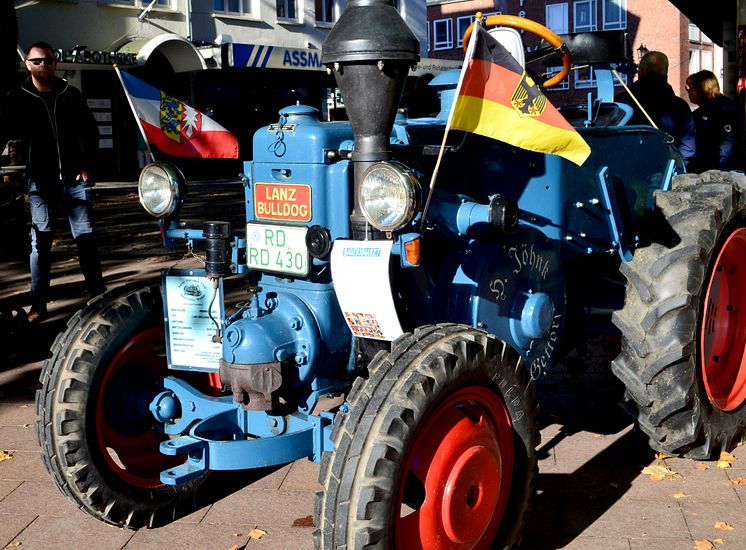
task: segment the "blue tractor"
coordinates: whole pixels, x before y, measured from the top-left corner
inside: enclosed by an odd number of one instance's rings
[[[614,102],[611,77],[600,68],[598,97],[564,111],[593,150],[583,166],[472,134],[450,133],[436,186],[429,185],[444,131],[445,116],[411,120],[396,111],[409,68],[418,62],[419,44],[388,0],[352,0],[324,43],[323,60],[335,73],[350,121],[321,122],[315,109],[299,104],[283,109],[277,122],[255,132],[253,161],[245,163],[246,224],[235,231],[224,221],[209,221],[199,228],[183,227],[177,216],[187,185],[176,169],[162,162],[146,166],[139,180],[141,204],[158,220],[167,246],[182,240],[204,255],[204,268],[166,271],[159,287],[120,289],[93,300],[72,318],[44,366],[37,398],[38,432],[45,462],[59,488],[80,508],[107,523],[132,528],[161,525],[200,506],[199,491],[213,472],[264,467],[306,458],[321,463],[321,490],[314,503],[317,548],[503,548],[518,543],[537,471],[538,409],[531,383],[594,332],[621,332],[622,351],[611,367],[626,386],[626,400],[655,449],[700,458],[711,456],[743,436],[746,419],[746,368],[742,363],[746,331],[746,293],[738,283],[746,263],[746,182],[742,175],[714,172],[689,176],[668,135],[652,127],[627,125],[631,108]],[[615,33],[575,37],[576,52],[545,27],[519,18],[491,16],[485,26],[506,27],[504,42],[521,43],[515,27],[544,36],[569,70],[571,51],[578,62],[619,40]],[[226,277],[246,277],[247,298],[225,312],[222,285]],[[454,90],[438,80],[447,113]]]

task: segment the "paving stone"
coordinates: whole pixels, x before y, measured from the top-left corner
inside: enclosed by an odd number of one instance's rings
[[[319,471],[320,465],[308,460],[302,459],[293,463],[288,473],[281,486],[282,490],[302,490],[315,491],[319,490],[321,486],[318,481]]]
[[[640,538],[652,537],[661,533],[687,533],[687,525],[678,504],[674,502],[670,503],[622,500],[610,504],[605,510],[597,505],[592,507],[588,505],[587,501],[568,501],[563,512],[563,520],[571,530],[588,536],[609,537]]]
[[[82,512],[49,481],[44,482],[38,481],[25,481],[0,502],[0,514],[9,514],[13,513],[60,517],[67,516],[85,516],[86,514]]]
[[[645,537],[640,539],[634,538],[629,539],[629,544],[630,550],[692,550],[695,544],[691,538],[680,537],[662,538]]]
[[[18,481],[0,480],[0,501],[3,499],[14,490],[24,482]]]
[[[20,450],[27,451],[39,451],[39,446],[36,437],[35,425],[33,423],[23,426],[0,426],[0,449],[7,451],[9,450],[16,451]]]
[[[94,548],[98,550],[120,550],[132,537],[135,532],[105,524],[85,514],[77,514],[69,517],[54,517],[47,515],[40,516],[20,533],[10,544],[18,544],[18,549],[68,550],[72,548]]]
[[[621,476],[616,474],[616,470],[599,466],[586,467],[576,472],[567,474],[563,473],[543,473],[541,464],[536,488],[549,494],[559,494],[569,497],[600,498],[611,499],[619,496],[619,486],[618,481]]]
[[[20,401],[12,400],[10,396],[0,397],[0,426],[22,426],[26,424],[34,425],[36,417],[34,406],[26,400]]]
[[[711,540],[715,538],[721,538],[725,540],[729,548],[746,548],[746,506],[738,505],[711,503],[700,505],[696,503],[682,502],[681,507],[691,534],[694,539],[704,539]],[[724,530],[715,528],[716,522],[725,522],[734,528],[733,530]]]
[[[268,535],[259,539],[251,540],[247,546],[247,550],[286,550],[290,549],[297,550],[313,550],[313,528],[292,528],[279,530],[267,529]]]
[[[212,505],[209,505],[176,520],[176,522],[183,523],[189,523],[196,524],[201,522],[204,518],[210,509]]]
[[[281,487],[291,469],[292,464],[288,464],[276,467],[264,468],[248,474],[252,478],[251,487],[257,489],[276,490]]]
[[[629,550],[629,544],[627,540],[623,539],[607,537],[596,537],[582,536],[574,539],[561,548],[568,550]],[[537,547],[537,549],[542,548],[548,550],[557,548],[557,546],[548,541],[547,546]]]
[[[263,529],[270,527],[288,527],[297,522],[307,522],[313,512],[313,493],[309,491],[271,491],[245,488],[215,503],[205,517],[203,523],[250,525],[256,525]]]
[[[227,525],[193,524],[186,524],[181,522],[155,529],[141,529],[134,534],[123,549],[130,550],[152,550],[174,549],[185,550],[222,549],[227,550],[233,547],[241,548],[249,541],[248,532],[251,527],[238,527]]]
[[[44,465],[39,450],[34,452],[30,451],[11,451],[12,459],[0,462],[0,479],[11,480],[31,480],[51,482],[51,478]]]
[[[30,524],[38,517],[34,514],[10,514],[0,513],[0,548],[5,548],[9,544]]]
[[[746,485],[735,482],[739,479],[746,480],[746,475],[743,471],[737,470],[727,470],[726,474],[728,477],[734,491],[739,500],[742,505],[746,505]]]

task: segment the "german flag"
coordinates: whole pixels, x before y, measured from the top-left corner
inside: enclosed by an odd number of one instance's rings
[[[456,129],[483,135],[528,150],[559,155],[581,166],[590,154],[590,147],[548,100],[511,54],[477,23],[472,35],[459,83],[459,91],[452,110],[450,127]]]

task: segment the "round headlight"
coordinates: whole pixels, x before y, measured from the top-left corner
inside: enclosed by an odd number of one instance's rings
[[[184,179],[177,167],[164,163],[157,162],[146,165],[141,172],[138,183],[139,199],[145,210],[154,217],[161,218],[172,215],[181,203],[183,199]]]
[[[359,205],[366,220],[377,229],[383,231],[394,231],[408,224],[414,216],[418,208],[420,187],[418,181],[412,172],[401,164],[390,162],[381,162],[373,165],[366,170],[359,185],[358,194]]]

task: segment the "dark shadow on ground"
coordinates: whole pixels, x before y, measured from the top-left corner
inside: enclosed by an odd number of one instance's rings
[[[580,432],[585,432],[597,437],[612,436],[628,429],[626,433],[572,472],[567,473],[543,472],[541,466],[536,485],[536,492],[526,523],[522,548],[533,550],[552,550],[565,547],[607,512],[630,488],[644,466],[652,462],[653,454],[643,434],[632,427],[632,419],[619,407],[624,391],[623,385],[611,374],[610,363],[617,351],[618,343],[613,339],[603,338],[593,344],[594,350],[590,357],[584,357],[584,369],[570,368],[560,365],[551,373],[537,383],[537,394],[541,407],[540,426],[558,425],[560,430],[550,439],[544,440],[538,450],[540,460],[549,458],[551,450],[567,438]]]

